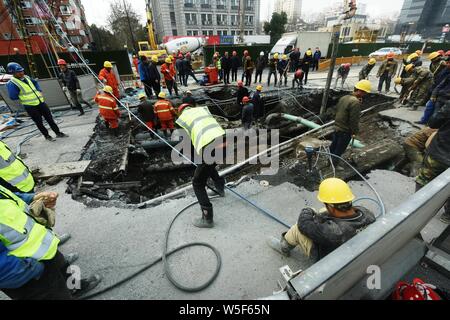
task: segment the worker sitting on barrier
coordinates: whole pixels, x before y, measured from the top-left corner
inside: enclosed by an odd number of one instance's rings
[[[325,208],[319,212],[312,208],[307,208],[303,209],[299,216],[297,224],[291,227],[289,231],[282,233],[281,240],[271,237],[268,241],[269,246],[283,255],[289,257],[292,251],[295,247],[299,246],[302,252],[309,258],[316,261],[321,259],[336,249],[371,224],[376,221],[374,214],[366,208],[353,206],[353,202],[355,198],[349,186],[342,180],[335,178],[330,178],[322,182],[319,189],[318,200],[325,204]]]
[[[107,126],[114,134],[114,135],[118,136],[119,130],[119,119],[121,114],[119,109],[117,105],[116,99],[114,97],[114,93],[113,88],[109,86],[104,86],[102,94],[97,94],[94,101],[98,104],[99,108],[99,112],[102,117],[105,121]]]

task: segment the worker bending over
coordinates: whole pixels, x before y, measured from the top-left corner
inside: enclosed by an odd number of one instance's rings
[[[345,152],[350,142],[359,132],[359,126],[361,111],[361,106],[363,98],[365,95],[371,92],[371,83],[367,80],[360,80],[355,86],[353,94],[347,95],[340,99],[336,107],[335,130],[332,143],[330,147],[330,152],[335,155],[340,156]],[[337,163],[333,156],[332,163]]]
[[[113,88],[109,86],[105,86],[102,93],[96,94],[95,101],[98,105],[100,114],[104,120],[107,128],[109,128],[115,136],[119,136],[119,119],[121,115],[120,111],[118,107],[117,102],[114,96]]]
[[[416,177],[420,168],[422,165],[426,151],[426,150],[431,142],[431,140],[437,130],[427,127],[423,129],[405,139],[403,146],[406,156],[409,162],[410,172],[410,177]]]
[[[374,67],[376,63],[376,59],[372,58],[368,61],[368,62],[361,70],[359,74],[359,81],[364,80],[368,80],[370,72],[371,72]]]
[[[395,54],[391,52],[387,54],[387,60],[383,62],[379,69],[377,74],[377,78],[379,78],[378,93],[382,93],[381,92],[383,88],[383,84],[386,83],[385,90],[386,94],[390,91],[390,87],[392,78],[396,74],[398,67],[398,63],[394,60]]]
[[[170,137],[170,136],[175,128],[174,125],[174,119],[176,118],[177,114],[170,101],[166,99],[166,95],[163,91],[158,96],[158,101],[154,105],[154,112],[158,119],[161,125],[161,129],[164,133],[166,137]]]
[[[287,55],[283,55],[282,57],[282,61],[278,62],[278,67],[277,65],[279,76],[279,87],[281,87],[283,82],[283,77],[284,79],[284,84],[286,88],[287,86],[287,74],[289,69],[290,63],[288,60],[288,56]]]
[[[311,208],[307,208],[303,209],[298,218],[298,223],[291,227],[289,231],[283,233],[279,242],[272,238],[268,241],[268,245],[283,255],[289,257],[292,250],[298,246],[305,255],[314,261],[320,260],[333,251],[352,238],[358,233],[376,221],[374,214],[364,207],[356,207],[352,205],[355,197],[347,184],[342,180],[335,178],[331,178],[323,181],[319,187],[318,200],[326,205],[323,213]]]
[[[341,64],[337,70],[337,75],[335,85],[334,87],[336,90],[339,79],[341,79],[341,89],[343,89],[344,85],[345,82],[349,74],[351,65],[350,63],[344,63],[346,64]]]
[[[168,90],[171,97],[173,96],[172,93],[173,89],[175,92],[176,96],[178,96],[178,89],[176,81],[176,72],[172,62],[172,59],[168,58],[167,58],[164,63],[161,67],[161,73],[163,74],[166,85]]]
[[[185,93],[185,95],[182,100],[183,105],[184,104],[188,104],[193,107],[196,107],[196,99],[192,96],[192,92],[189,90],[188,89]]]
[[[407,100],[407,106],[412,110],[416,110],[427,103],[429,96],[429,92],[433,84],[433,76],[431,72],[424,67],[415,67],[414,64],[410,64],[405,67],[408,77],[406,78],[396,78],[396,84],[400,84],[407,87],[408,90],[405,96]]]
[[[25,74],[23,67],[17,63],[12,62],[7,65],[7,73],[14,75],[7,84],[9,98],[14,101],[19,100],[28,114],[41,132],[47,141],[55,141],[55,139],[49,135],[48,131],[43,123],[43,118],[45,119],[58,138],[63,138],[68,137],[66,134],[62,133],[55,122],[51,113],[44,99],[39,83]]]
[[[294,89],[297,84],[297,88],[302,89],[303,89],[303,84],[304,74],[303,70],[299,69],[294,74],[294,78],[292,82],[292,88]]]
[[[201,208],[202,212],[202,217],[194,221],[194,225],[199,228],[211,228],[214,226],[213,215],[213,207],[209,199],[206,189],[208,179],[212,178],[216,190],[220,196],[225,196],[225,180],[219,176],[216,168],[215,157],[217,152],[221,152],[225,156],[224,150],[225,146],[224,140],[225,132],[209,111],[207,107],[201,107],[193,108],[187,107],[181,108],[178,109],[180,115],[176,123],[187,132],[191,140],[191,148],[189,156],[193,162],[197,164],[193,179],[193,188]]]
[[[118,99],[120,99],[119,84],[118,80],[115,75],[113,71],[113,66],[111,62],[109,61],[105,61],[104,64],[104,68],[100,71],[99,76],[99,80],[102,81],[105,86],[110,86],[113,90],[113,95]]]

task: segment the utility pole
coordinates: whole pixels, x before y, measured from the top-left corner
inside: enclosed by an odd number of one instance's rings
[[[127,20],[128,25],[130,34],[132,41],[132,45],[134,49],[135,53],[136,52],[138,51],[136,45],[136,43],[133,32],[131,25],[130,19],[128,11],[125,0],[123,0],[124,9],[126,14]]]
[[[239,4],[240,10],[240,36],[239,34],[240,43],[244,43],[244,38],[245,20],[245,1],[247,0],[239,0],[240,2],[240,6]]]
[[[333,30],[332,47],[330,66],[328,74],[327,81],[324,93],[321,107],[320,114],[322,117],[325,113],[327,108],[328,98],[335,67],[337,54],[338,50],[340,34],[340,29],[341,25],[336,25]]]

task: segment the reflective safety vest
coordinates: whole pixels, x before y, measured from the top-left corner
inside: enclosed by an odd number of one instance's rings
[[[38,91],[29,77],[25,75],[25,82],[14,77],[10,81],[18,87],[20,91],[19,98],[22,104],[28,106],[37,106],[45,101],[44,100],[42,93]]]
[[[53,232],[37,222],[28,213],[28,205],[21,199],[4,187],[0,186],[0,240],[10,252],[7,254],[21,258],[32,258],[41,261],[49,260],[53,259],[57,251],[59,240]]]
[[[169,101],[165,100],[158,100],[154,105],[154,112],[160,121],[168,121],[173,120],[175,112],[174,108],[173,107]]]
[[[119,117],[120,117],[120,112],[115,99],[110,95],[105,93],[106,94],[100,94],[95,97],[95,101],[98,105],[99,109],[99,113],[105,118],[110,119],[115,119]]]
[[[21,159],[15,156],[11,151],[6,144],[0,141],[0,178],[16,188],[21,192],[26,193],[31,192],[35,186],[35,182],[30,171],[27,166],[23,163]]]
[[[226,135],[224,130],[210,113],[208,107],[198,107],[196,108],[186,109],[181,115],[176,122],[181,127],[186,130],[190,137],[191,137],[192,143],[196,151],[200,154],[203,148],[219,137]]]

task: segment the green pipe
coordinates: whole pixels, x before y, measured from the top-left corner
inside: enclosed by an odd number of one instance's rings
[[[317,129],[321,127],[321,125],[305,119],[301,117],[295,116],[288,114],[281,114],[281,117],[287,120],[297,122],[309,128],[313,129]],[[362,148],[366,147],[359,141],[360,140],[354,139],[353,143],[353,147],[358,148]]]

